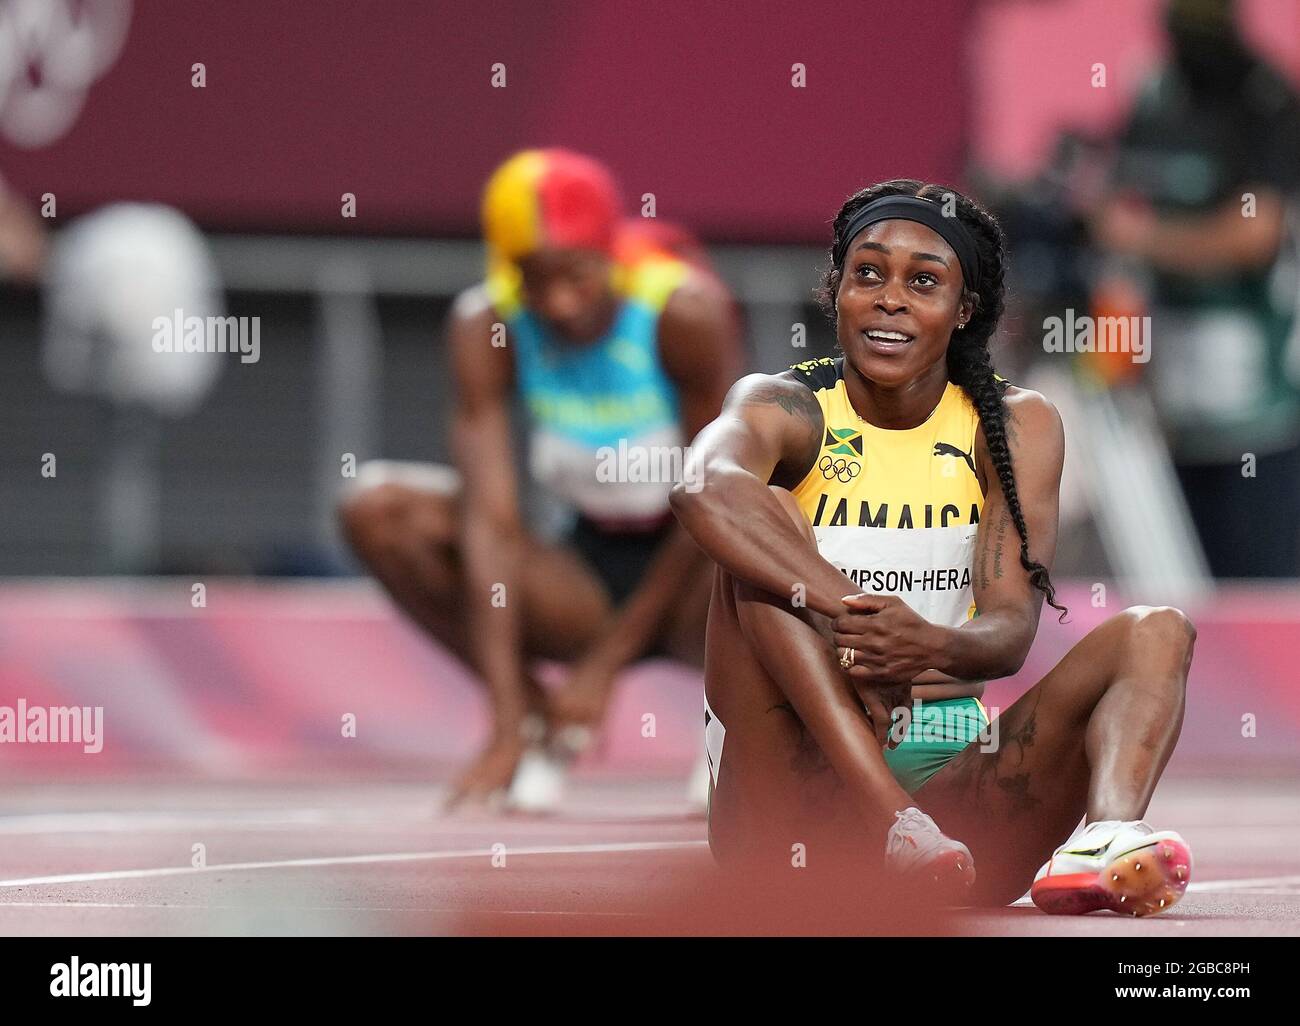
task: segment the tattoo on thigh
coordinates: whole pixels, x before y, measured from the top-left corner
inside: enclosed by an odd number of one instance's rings
[[[1036,809],[1041,801],[1031,793],[1032,776],[1028,771],[1022,770],[1027,749],[1033,746],[1036,734],[1036,711],[1042,695],[1035,697],[1035,701],[1023,722],[1009,731],[1002,730],[999,750],[994,753],[981,753],[973,747],[959,765],[955,765],[952,785],[954,792],[979,803],[986,786],[992,786],[1002,799],[1000,804],[1008,810],[1009,818],[1015,819]]]
[[[1007,777],[997,779],[997,785],[1002,791],[1009,804],[1010,818],[1014,819],[1025,813],[1032,812],[1039,804],[1039,800],[1029,792],[1030,778],[1028,773],[1022,773]]]

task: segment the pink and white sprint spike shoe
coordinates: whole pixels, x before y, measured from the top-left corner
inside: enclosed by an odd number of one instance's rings
[[[1143,821],[1097,821],[1084,826],[1059,848],[1037,874],[1029,895],[1036,906],[1048,914],[1075,915],[1106,909],[1125,915],[1146,916],[1166,911],[1182,898],[1190,881],[1192,862],[1190,847],[1176,831],[1155,831]]]
[[[899,877],[937,886],[949,896],[964,894],[975,881],[974,861],[967,846],[944,835],[932,818],[914,806],[895,813],[895,822],[888,832],[886,840],[886,866]]]

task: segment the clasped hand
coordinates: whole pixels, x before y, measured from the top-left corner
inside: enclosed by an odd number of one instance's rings
[[[853,649],[853,665],[846,670],[872,722],[873,728],[882,746],[887,744],[893,709],[911,703],[911,682],[920,674],[934,666],[936,645],[935,628],[896,595],[857,594],[842,599],[847,611],[831,621],[837,650]]]

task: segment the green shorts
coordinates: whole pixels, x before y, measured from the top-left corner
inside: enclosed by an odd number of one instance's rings
[[[905,736],[895,748],[884,750],[885,761],[898,782],[910,794],[915,793],[935,774],[980,735],[989,722],[988,714],[980,701],[972,696],[952,699],[914,703],[912,719]]]

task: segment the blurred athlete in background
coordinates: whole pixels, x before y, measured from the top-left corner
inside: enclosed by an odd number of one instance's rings
[[[482,213],[490,266],[485,282],[462,293],[453,304],[448,329],[455,406],[452,444],[456,468],[386,462],[366,465],[340,511],[345,534],[361,559],[409,616],[478,670],[490,696],[494,727],[486,747],[455,783],[448,803],[500,800],[531,810],[552,806],[558,798],[558,779],[542,752],[581,747],[583,734],[600,724],[618,672],[643,656],[662,652],[701,667],[710,566],[669,511],[670,465],[680,470],[683,446],[715,415],[742,362],[732,301],[686,235],[620,219],[620,200],[608,170],[587,157],[557,148],[519,152],[490,176]],[[557,544],[538,538],[521,512],[512,447],[511,405],[516,391],[528,415],[530,476],[577,511],[571,531]],[[571,665],[565,686],[548,696],[532,674],[535,656],[566,661]]]

